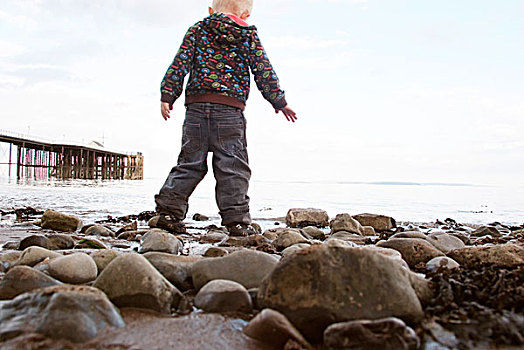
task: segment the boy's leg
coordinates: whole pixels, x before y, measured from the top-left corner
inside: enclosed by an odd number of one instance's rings
[[[247,194],[251,175],[248,159],[247,146],[245,128],[245,120],[242,111],[234,108],[226,113],[220,113],[213,119],[215,128],[213,133],[217,136],[212,138],[213,142],[213,157],[212,162],[214,175],[216,179],[216,199],[220,212],[223,225],[243,224],[247,225],[251,223],[251,217],[249,211],[249,198]]]
[[[207,121],[202,116],[203,110],[189,105],[186,114],[186,118],[183,125],[182,146],[177,165],[172,169],[158,195],[155,196],[156,208],[157,212],[172,215],[175,219],[182,220],[186,217],[188,206],[188,200],[198,184],[204,177],[208,171],[207,162],[208,149],[207,134],[208,136]]]

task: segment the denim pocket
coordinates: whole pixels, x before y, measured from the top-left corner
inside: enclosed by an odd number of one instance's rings
[[[187,153],[192,153],[200,150],[202,142],[201,141],[201,128],[200,124],[186,123],[183,126],[182,146],[182,150]]]
[[[234,155],[246,148],[245,139],[245,125],[241,122],[233,123],[218,123],[218,139],[220,147],[223,152]]]

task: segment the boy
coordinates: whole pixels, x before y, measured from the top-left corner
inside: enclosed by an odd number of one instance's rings
[[[156,226],[174,233],[184,233],[185,229],[182,222],[187,213],[189,197],[207,172],[207,153],[213,152],[212,164],[216,183],[215,194],[223,225],[227,227],[230,235],[243,236],[255,233],[252,226],[247,193],[251,171],[249,167],[245,131],[246,122],[243,113],[249,92],[250,84],[249,69],[253,73],[255,81],[264,98],[271,103],[276,113],[282,112],[288,121],[295,122],[296,114],[287,104],[276,75],[259,40],[256,27],[248,25],[245,21],[251,14],[252,0],[213,0],[208,17],[189,28],[179,49],[161,84],[161,112],[164,119],[169,120],[173,103],[182,94],[184,77],[189,72],[185,95],[186,115],[183,127],[182,146],[177,165],[173,168],[155,200],[160,217]]]

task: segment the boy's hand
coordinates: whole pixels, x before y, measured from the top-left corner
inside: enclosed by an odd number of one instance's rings
[[[286,106],[280,109],[275,109],[275,113],[279,113],[281,111],[285,116],[288,121],[290,121],[294,123],[297,119],[296,114],[287,104]]]
[[[161,113],[163,118],[167,121],[170,117],[170,112],[173,108],[169,103],[165,102],[161,102]]]

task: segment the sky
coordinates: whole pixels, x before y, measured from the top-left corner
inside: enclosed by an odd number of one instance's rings
[[[257,26],[262,42],[279,77],[290,107],[296,111],[299,119],[294,125],[276,114],[253,85],[245,113],[248,123],[248,150],[255,180],[302,181],[391,181],[484,184],[522,184],[524,169],[524,0],[256,0],[249,23]],[[171,120],[165,122],[160,115],[160,81],[173,58],[188,27],[206,16],[210,0],[2,0],[0,6],[0,129],[55,141],[104,142],[106,148],[128,152],[143,152],[146,177],[165,178],[178,157],[184,112],[183,99],[176,101]]]

